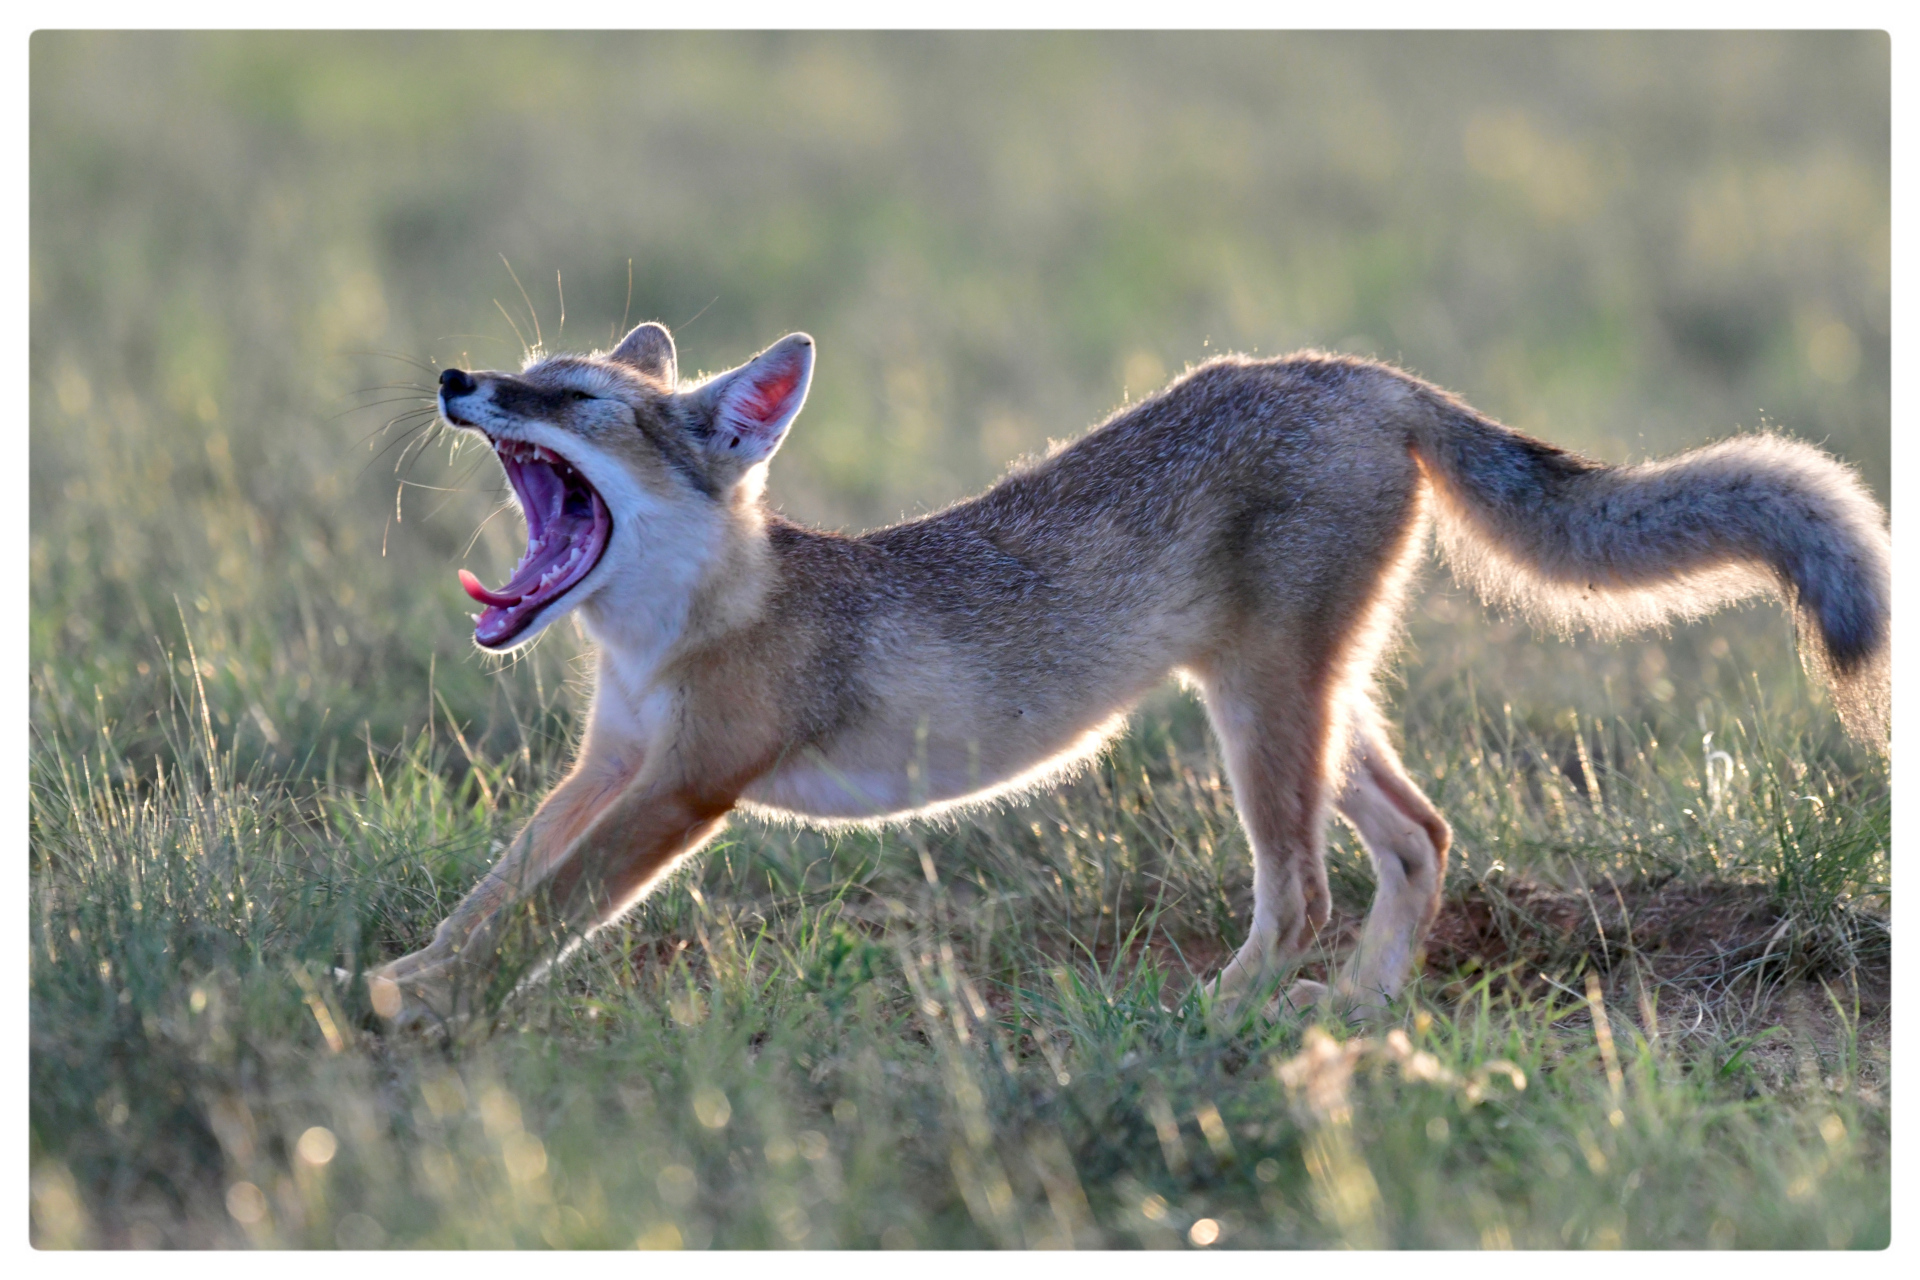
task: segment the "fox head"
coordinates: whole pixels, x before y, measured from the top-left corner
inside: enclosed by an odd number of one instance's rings
[[[610,591],[666,592],[695,585],[705,566],[705,553],[743,513],[757,509],[767,465],[804,403],[812,374],[814,343],[804,332],[788,335],[739,367],[690,386],[680,385],[673,339],[663,325],[637,325],[611,352],[536,358],[518,373],[448,369],[440,375],[439,412],[448,425],[484,435],[497,453],[526,521],[529,545],[508,583],[491,590],[462,569],[462,585],[485,609],[476,617],[475,640],[482,648],[504,652],[525,643],[565,612]]]

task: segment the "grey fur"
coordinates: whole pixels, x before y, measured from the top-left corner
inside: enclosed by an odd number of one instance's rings
[[[1859,739],[1884,750],[1890,725],[1891,549],[1884,514],[1852,470],[1808,445],[1769,433],[1736,437],[1662,460],[1624,467],[1605,467],[1504,428],[1441,391],[1424,388],[1429,419],[1416,427],[1416,449],[1438,484],[1442,543],[1456,572],[1492,601],[1517,607],[1541,622],[1564,629],[1585,626],[1607,636],[1703,615],[1746,596],[1773,593],[1793,609],[1807,669],[1828,685],[1844,723]]]

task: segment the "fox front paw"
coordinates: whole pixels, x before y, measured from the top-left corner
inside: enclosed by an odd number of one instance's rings
[[[451,1035],[468,1019],[470,1011],[449,965],[403,968],[406,958],[367,973],[368,994],[374,1010],[395,1032],[431,1035]]]

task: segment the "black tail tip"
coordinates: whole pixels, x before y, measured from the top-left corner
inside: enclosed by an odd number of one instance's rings
[[[1877,601],[1865,601],[1855,597],[1842,597],[1809,603],[1809,612],[1817,628],[1826,663],[1837,677],[1847,677],[1865,671],[1884,656],[1888,648],[1889,618]]]

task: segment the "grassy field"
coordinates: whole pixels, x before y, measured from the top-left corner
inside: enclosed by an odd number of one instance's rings
[[[496,1009],[489,1033],[444,1049],[384,1039],[359,990],[330,978],[419,945],[564,767],[590,661],[570,626],[506,665],[473,651],[457,567],[497,582],[521,547],[495,466],[415,430],[438,367],[606,342],[626,318],[666,320],[688,367],[724,368],[792,328],[820,341],[814,392],[773,472],[771,497],[795,517],[855,529],[938,507],[1215,351],[1325,346],[1400,361],[1511,423],[1612,461],[1648,456],[1764,424],[1825,444],[1889,495],[1888,44],[1884,36],[131,36],[38,32],[31,49],[31,1226],[42,1247],[1880,1247],[1889,1240],[1890,794],[1886,766],[1848,743],[1794,661],[1789,623],[1770,605],[1614,646],[1538,637],[1429,574],[1390,685],[1411,771],[1455,823],[1458,852],[1421,978],[1389,1024],[1356,1030],[1273,1013],[1212,1025],[1193,988],[1241,939],[1250,903],[1249,857],[1198,706],[1170,686],[1086,775],[983,818],[834,837],[737,821],[722,842],[558,975]],[[1364,856],[1335,832],[1336,957],[1372,892]]]

